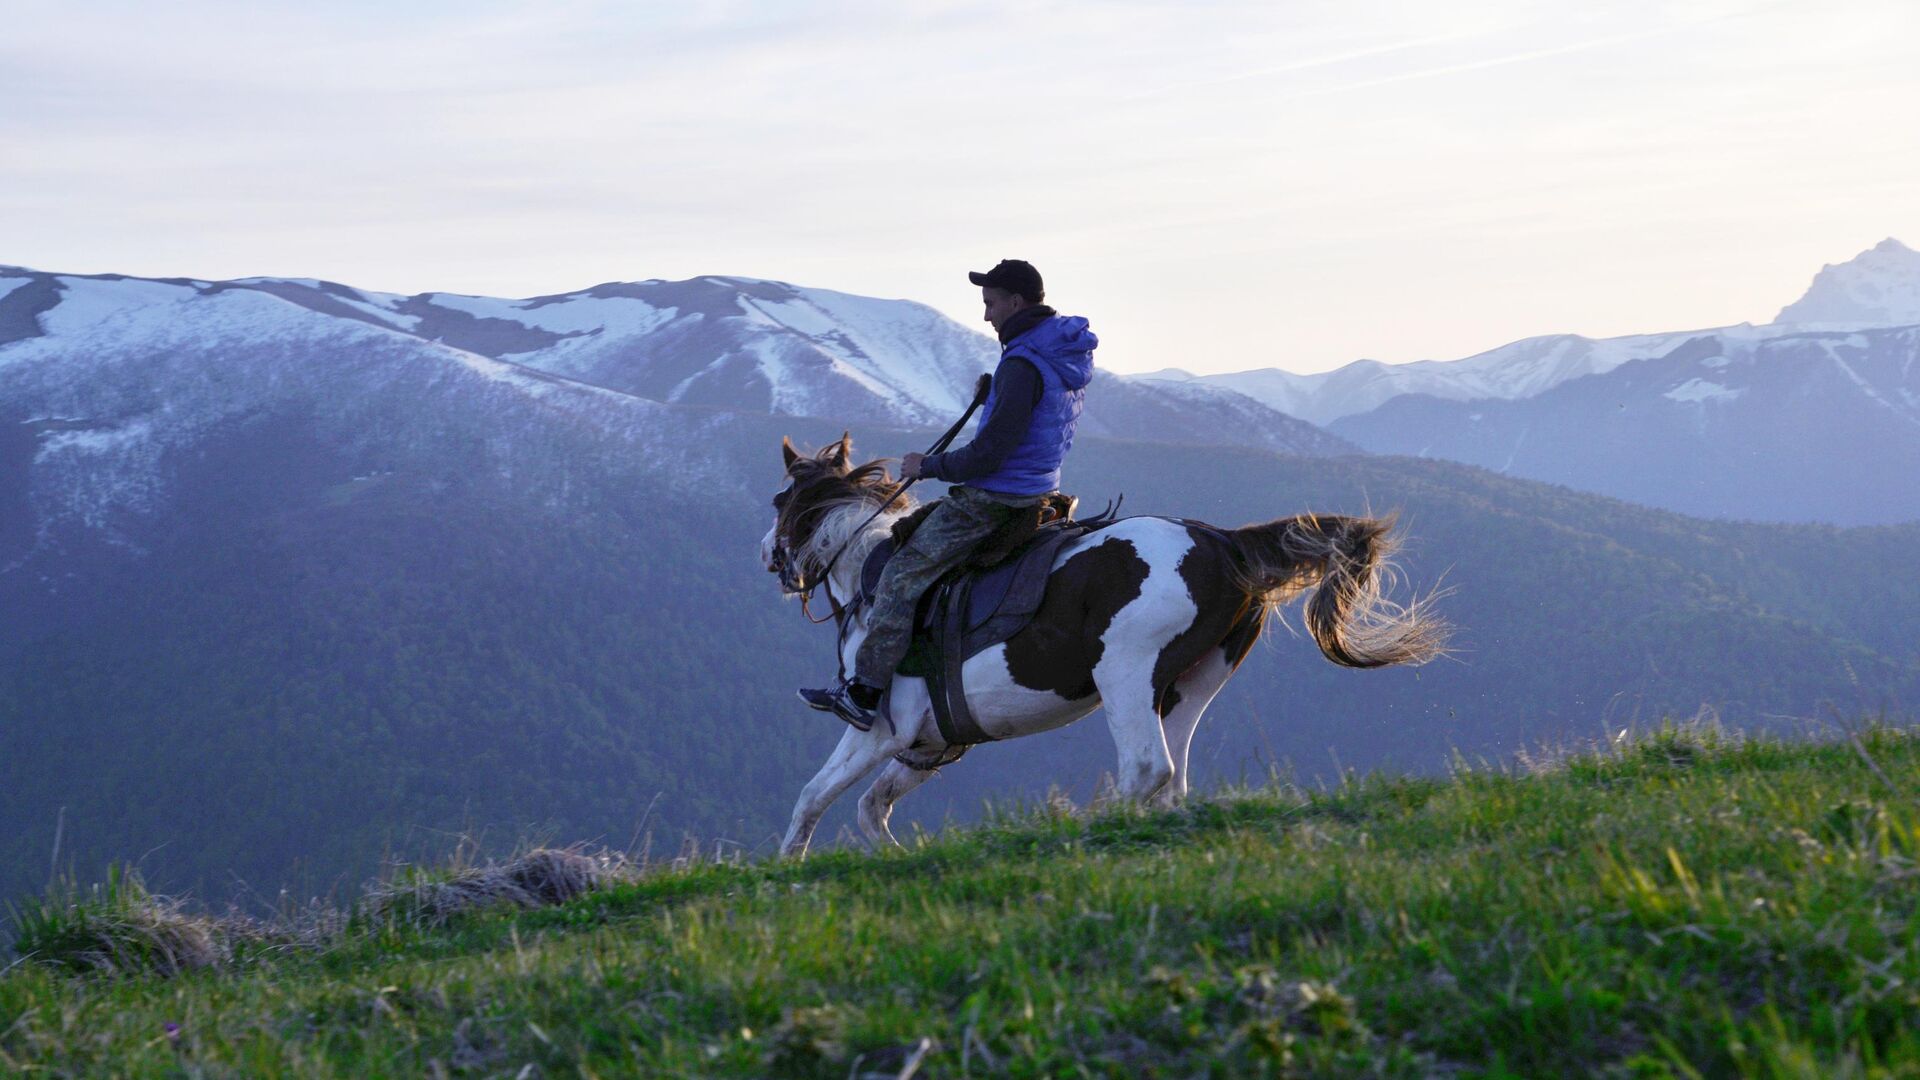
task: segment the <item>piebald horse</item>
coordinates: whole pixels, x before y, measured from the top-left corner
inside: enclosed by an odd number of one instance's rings
[[[1425,661],[1443,653],[1447,627],[1429,611],[1431,597],[1400,605],[1383,595],[1386,561],[1395,546],[1390,519],[1308,514],[1228,530],[1162,517],[1126,517],[1066,544],[1054,559],[1041,608],[1028,628],[964,662],[965,697],[980,727],[996,740],[1034,734],[1069,724],[1103,705],[1118,753],[1117,789],[1127,799],[1173,804],[1188,792],[1188,748],[1201,715],[1253,646],[1270,611],[1311,588],[1302,620],[1327,660],[1356,669]],[[913,506],[880,459],[851,467],[852,440],[844,438],[809,456],[782,439],[787,484],[773,499],[775,521],[761,542],[761,560],[788,595],[804,595],[823,583],[832,597],[854,597],[865,558]],[[896,843],[887,824],[894,803],[959,754],[939,734],[925,680],[896,675],[885,706],[890,718],[863,732],[850,728],[796,803],[781,853],[804,856],[821,816],[837,796],[885,763],[857,809],[861,828],[874,843]],[[863,607],[845,621],[839,651],[849,671],[865,631]]]

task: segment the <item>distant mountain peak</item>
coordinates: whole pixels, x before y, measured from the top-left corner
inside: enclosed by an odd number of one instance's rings
[[[1845,263],[1824,265],[1802,298],[1783,308],[1773,321],[1777,324],[1862,328],[1920,324],[1920,254],[1894,237],[1889,237]]]

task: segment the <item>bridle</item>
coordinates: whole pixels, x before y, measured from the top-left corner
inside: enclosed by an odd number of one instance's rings
[[[829,578],[839,559],[869,527],[921,478],[915,477],[902,482],[887,499],[841,543],[814,582],[808,583],[796,557],[791,553],[787,537],[776,519],[774,548],[770,556],[770,569],[778,574],[783,593],[800,597],[803,616],[816,625],[834,619],[844,639],[847,614],[852,608],[840,604],[833,594]],[[975,412],[987,400],[992,384],[992,375],[982,374],[977,381],[975,393],[964,414],[927,451],[928,456],[944,451]],[[813,590],[824,586],[831,609],[831,615],[820,618],[811,616],[809,604]],[[785,517],[785,507],[794,490],[794,483],[790,478],[789,485],[774,497],[773,504],[779,517]],[[859,605],[857,596],[853,608]]]
[[[914,481],[910,480],[898,486],[856,529],[852,530],[836,549],[819,574],[809,581],[798,556],[793,555],[786,530],[776,527],[770,569],[778,573],[783,593],[799,596],[803,615],[810,623],[819,624],[831,619],[841,622],[844,636],[844,621],[848,613],[858,606],[858,597],[852,605],[842,605],[834,595],[831,585],[831,575],[839,560],[865,532],[868,527],[892,506]],[[829,615],[817,618],[811,616],[810,601],[814,590],[824,588],[831,611]],[[790,486],[774,497],[775,508],[784,515],[784,505],[794,489]]]
[[[783,593],[799,596],[802,615],[815,625],[832,620],[836,627],[835,656],[839,682],[845,683],[848,677],[845,644],[853,618],[867,598],[857,590],[851,603],[843,605],[835,596],[831,584],[831,574],[840,557],[864,534],[868,526],[890,507],[911,484],[911,480],[898,486],[879,507],[842,541],[818,576],[809,581],[800,565],[800,558],[792,553],[787,532],[776,519],[773,547],[769,557],[770,569],[777,573]],[[810,613],[810,600],[816,588],[824,588],[830,608],[828,615],[817,618]],[[795,485],[791,484],[774,497],[774,505],[781,518],[785,518],[785,504],[791,497]]]

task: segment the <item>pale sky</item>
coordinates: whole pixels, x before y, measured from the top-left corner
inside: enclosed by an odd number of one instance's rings
[[[926,302],[984,330],[965,270],[1020,256],[1040,266],[1057,306],[1093,319],[1103,364],[1121,370],[1327,369],[1356,359],[1451,359],[1537,333],[1621,334],[1770,320],[1818,271],[1893,235],[1920,248],[1920,4],[1912,0],[1222,2],[818,3],[92,3],[0,1],[0,262],[61,271],[211,278],[269,275],[329,278],[367,289],[530,296],[618,280],[733,274]]]

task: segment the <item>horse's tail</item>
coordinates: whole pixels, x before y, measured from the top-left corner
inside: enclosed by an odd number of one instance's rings
[[[1233,530],[1228,534],[1238,559],[1241,584],[1252,601],[1274,609],[1309,587],[1315,590],[1305,606],[1303,622],[1327,659],[1344,666],[1364,669],[1402,663],[1421,663],[1443,654],[1450,627],[1431,611],[1432,595],[1401,605],[1384,595],[1396,576],[1390,557],[1398,545],[1393,519],[1306,514]]]

